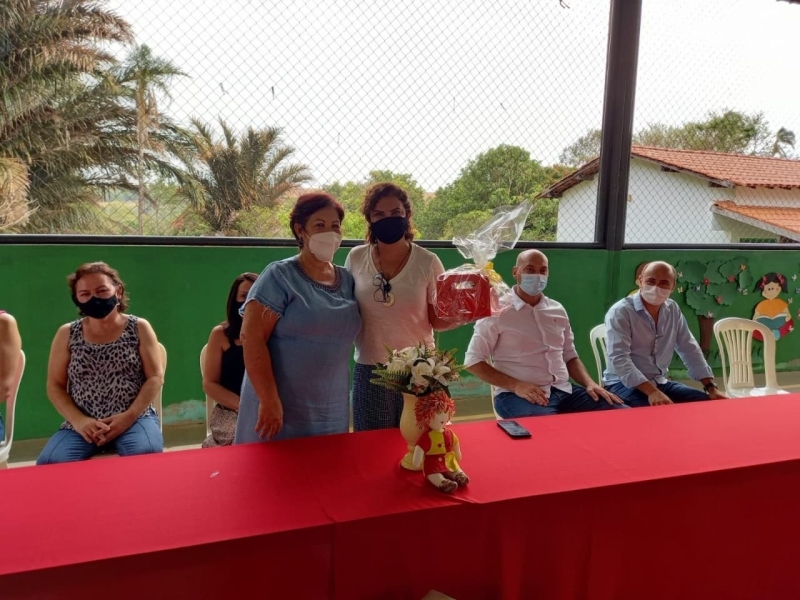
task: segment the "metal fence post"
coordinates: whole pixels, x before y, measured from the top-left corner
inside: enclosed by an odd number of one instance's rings
[[[642,5],[642,0],[611,0],[606,73],[598,186],[596,233],[597,239],[607,250],[616,251],[621,250],[625,236],[625,226],[632,133]]]

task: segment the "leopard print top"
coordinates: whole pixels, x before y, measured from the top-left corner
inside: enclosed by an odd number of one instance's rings
[[[137,324],[138,318],[130,315],[121,336],[111,343],[96,344],[85,341],[83,333],[83,318],[70,324],[69,342],[70,356],[68,367],[68,392],[76,405],[85,414],[96,419],[103,419],[125,411],[130,407],[138,395],[146,379],[139,349],[139,341]],[[60,428],[71,429],[71,425],[65,422]]]

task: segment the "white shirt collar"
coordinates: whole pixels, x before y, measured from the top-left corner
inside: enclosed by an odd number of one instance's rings
[[[524,308],[524,307],[535,308],[538,306],[545,306],[547,299],[543,294],[539,303],[535,306],[531,306],[527,303],[518,295],[518,290],[516,285],[512,290],[512,306],[518,311]]]

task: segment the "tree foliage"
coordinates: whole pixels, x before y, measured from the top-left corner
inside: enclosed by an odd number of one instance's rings
[[[165,176],[176,175],[173,164],[162,152],[153,149],[157,145],[169,146],[180,143],[181,132],[170,123],[162,123],[152,134],[154,146],[140,154],[137,138],[137,114],[135,108],[124,101],[125,92],[114,72],[116,61],[108,50],[109,44],[129,44],[133,38],[130,25],[95,0],[72,0],[68,3],[45,0],[16,0],[0,4],[0,29],[3,59],[0,63],[0,159],[24,164],[28,217],[16,226],[31,232],[53,232],[82,231],[95,219],[97,202],[112,189],[136,189],[130,178],[138,163],[149,173]]]
[[[658,123],[650,124],[633,135],[633,144],[679,149],[713,151],[718,152],[787,158],[791,156],[795,146],[795,133],[781,126],[776,132],[772,130],[763,113],[759,112],[750,114],[732,110],[725,110],[721,112],[710,112],[703,121],[691,121],[678,126],[674,126]],[[572,167],[578,167],[598,156],[600,151],[600,130],[594,128],[562,151],[560,158],[561,162]]]
[[[529,151],[516,146],[500,145],[481,154],[467,164],[462,170],[459,177],[449,185],[439,189],[427,205],[417,224],[424,239],[445,239],[474,230],[494,212],[498,207],[516,205],[525,200],[533,200],[538,193],[567,173],[569,169],[565,167],[544,167],[530,156]],[[535,202],[526,226],[525,239],[551,240],[555,239],[558,203],[540,200]]]
[[[223,119],[219,121],[222,136],[217,136],[211,127],[193,118],[190,140],[194,153],[181,156],[186,173],[179,193],[190,202],[193,209],[215,234],[247,234],[251,230],[241,218],[249,210],[256,207],[269,208],[277,206],[286,194],[312,178],[307,165],[292,162],[295,149],[283,143],[281,129],[276,127],[261,129],[249,128],[239,137]]]

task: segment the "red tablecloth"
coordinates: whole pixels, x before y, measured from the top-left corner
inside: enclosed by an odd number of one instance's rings
[[[404,447],[396,430],[13,470],[0,473],[0,598],[31,598],[145,597],[159,598],[420,598],[432,588],[462,600],[496,598],[632,599],[800,598],[800,571],[796,564],[800,523],[800,396],[789,396],[520,420],[534,434],[530,440],[511,440],[492,422],[456,426],[464,450],[463,466],[474,482],[452,497],[439,493],[417,473],[404,472],[396,465]]]

